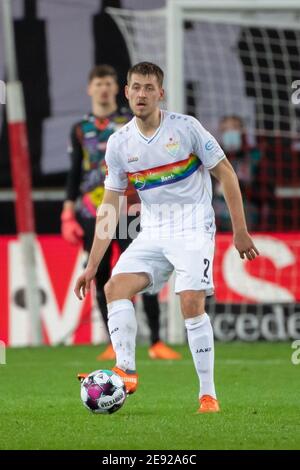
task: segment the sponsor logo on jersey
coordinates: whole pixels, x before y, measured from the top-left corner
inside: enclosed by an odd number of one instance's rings
[[[211,140],[210,140],[206,142],[205,147],[205,148],[207,151],[211,151],[214,147],[214,142]]]
[[[128,157],[128,163],[130,163],[135,162],[139,160],[139,157],[135,156],[131,156],[133,157]]]
[[[146,183],[146,178],[140,173],[134,173],[136,174],[132,175],[134,183],[135,188],[139,190],[143,189],[145,187]]]
[[[211,158],[217,157],[218,158],[223,156],[224,155],[221,149],[217,143],[217,142],[211,139],[207,141],[205,145],[205,150],[209,152]]]
[[[166,182],[171,180],[175,178],[175,176],[176,175],[172,174],[167,176],[162,176],[161,179],[162,182]]]
[[[137,190],[145,190],[155,188],[163,185],[172,184],[186,178],[195,172],[201,164],[201,162],[196,154],[190,154],[189,157],[183,160],[144,170],[142,170],[138,173],[127,173],[130,182],[134,185]]]

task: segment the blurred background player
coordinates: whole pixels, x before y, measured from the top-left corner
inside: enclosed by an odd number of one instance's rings
[[[246,217],[249,230],[257,230],[259,225],[259,218],[262,210],[260,198],[260,194],[258,190],[259,184],[259,166],[261,157],[261,153],[258,148],[253,145],[249,145],[246,129],[242,118],[236,115],[229,115],[222,118],[219,125],[220,137],[220,142],[226,154],[238,177],[241,190]],[[229,212],[223,195],[223,191],[220,183],[214,179],[214,198],[213,203],[216,216],[217,228],[221,231],[231,231],[231,221]]]
[[[84,251],[90,252],[92,245],[95,225],[96,211],[103,199],[106,168],[104,159],[107,141],[111,134],[121,127],[131,119],[132,115],[127,108],[118,108],[117,97],[119,89],[116,70],[108,65],[97,65],[90,72],[88,82],[87,92],[91,99],[92,111],[86,115],[72,127],[71,132],[69,153],[71,158],[71,166],[67,177],[66,196],[61,217],[61,230],[63,238],[73,244],[79,244],[83,241]],[[151,335],[151,346],[149,350],[149,356],[154,359],[180,359],[181,355],[166,345],[160,340],[159,331],[159,321],[160,313],[158,295],[143,294],[142,299]],[[104,286],[109,279],[112,266],[112,243],[101,261],[96,278],[96,297],[106,330],[107,328],[107,309]],[[110,343],[102,354],[98,355],[97,360],[115,360],[115,353]],[[128,191],[128,205],[139,201],[136,191],[132,186]],[[119,253],[123,251],[128,247],[132,240],[128,238],[117,240],[119,247]]]

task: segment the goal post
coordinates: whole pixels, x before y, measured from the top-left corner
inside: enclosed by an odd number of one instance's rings
[[[40,345],[42,341],[42,333],[40,313],[40,301],[36,260],[35,245],[35,232],[34,213],[31,192],[31,175],[25,109],[22,84],[17,77],[17,66],[12,14],[11,7],[11,0],[2,0],[2,10],[4,37],[6,70],[8,80],[7,87],[7,114],[11,168],[13,185],[16,198],[15,204],[16,224],[22,255],[22,264],[25,283],[25,291],[26,307],[30,316],[31,334],[31,345],[36,346]]]

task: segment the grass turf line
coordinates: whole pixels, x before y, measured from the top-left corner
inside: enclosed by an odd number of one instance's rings
[[[198,382],[188,348],[178,347],[184,357],[183,361],[153,361],[147,358],[147,347],[137,347],[137,361],[140,383],[137,393],[129,397],[121,410],[113,415],[93,415],[82,406],[79,395],[79,386],[75,373],[113,367],[113,362],[98,363],[95,359],[100,347],[88,346],[27,349],[8,349],[7,354],[7,365],[0,365],[0,449],[148,449],[300,449],[299,397],[300,367],[291,363],[291,343],[217,343],[215,373],[217,390],[222,412],[218,414],[200,415],[195,413],[198,407]]]

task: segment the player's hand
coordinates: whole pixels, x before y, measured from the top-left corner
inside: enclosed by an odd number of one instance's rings
[[[82,228],[75,218],[74,212],[66,208],[62,213],[61,218],[61,233],[63,238],[67,241],[72,244],[77,245],[81,243],[84,232]]]
[[[97,271],[97,269],[87,267],[82,275],[81,274],[77,280],[74,290],[74,291],[76,295],[79,300],[83,300],[87,294],[90,290],[91,283],[94,279]]]
[[[234,234],[234,244],[236,248],[240,255],[241,260],[242,259],[246,258],[250,261],[254,259],[259,255],[259,251],[258,250],[255,246],[252,239],[249,234],[246,230],[242,231]]]

